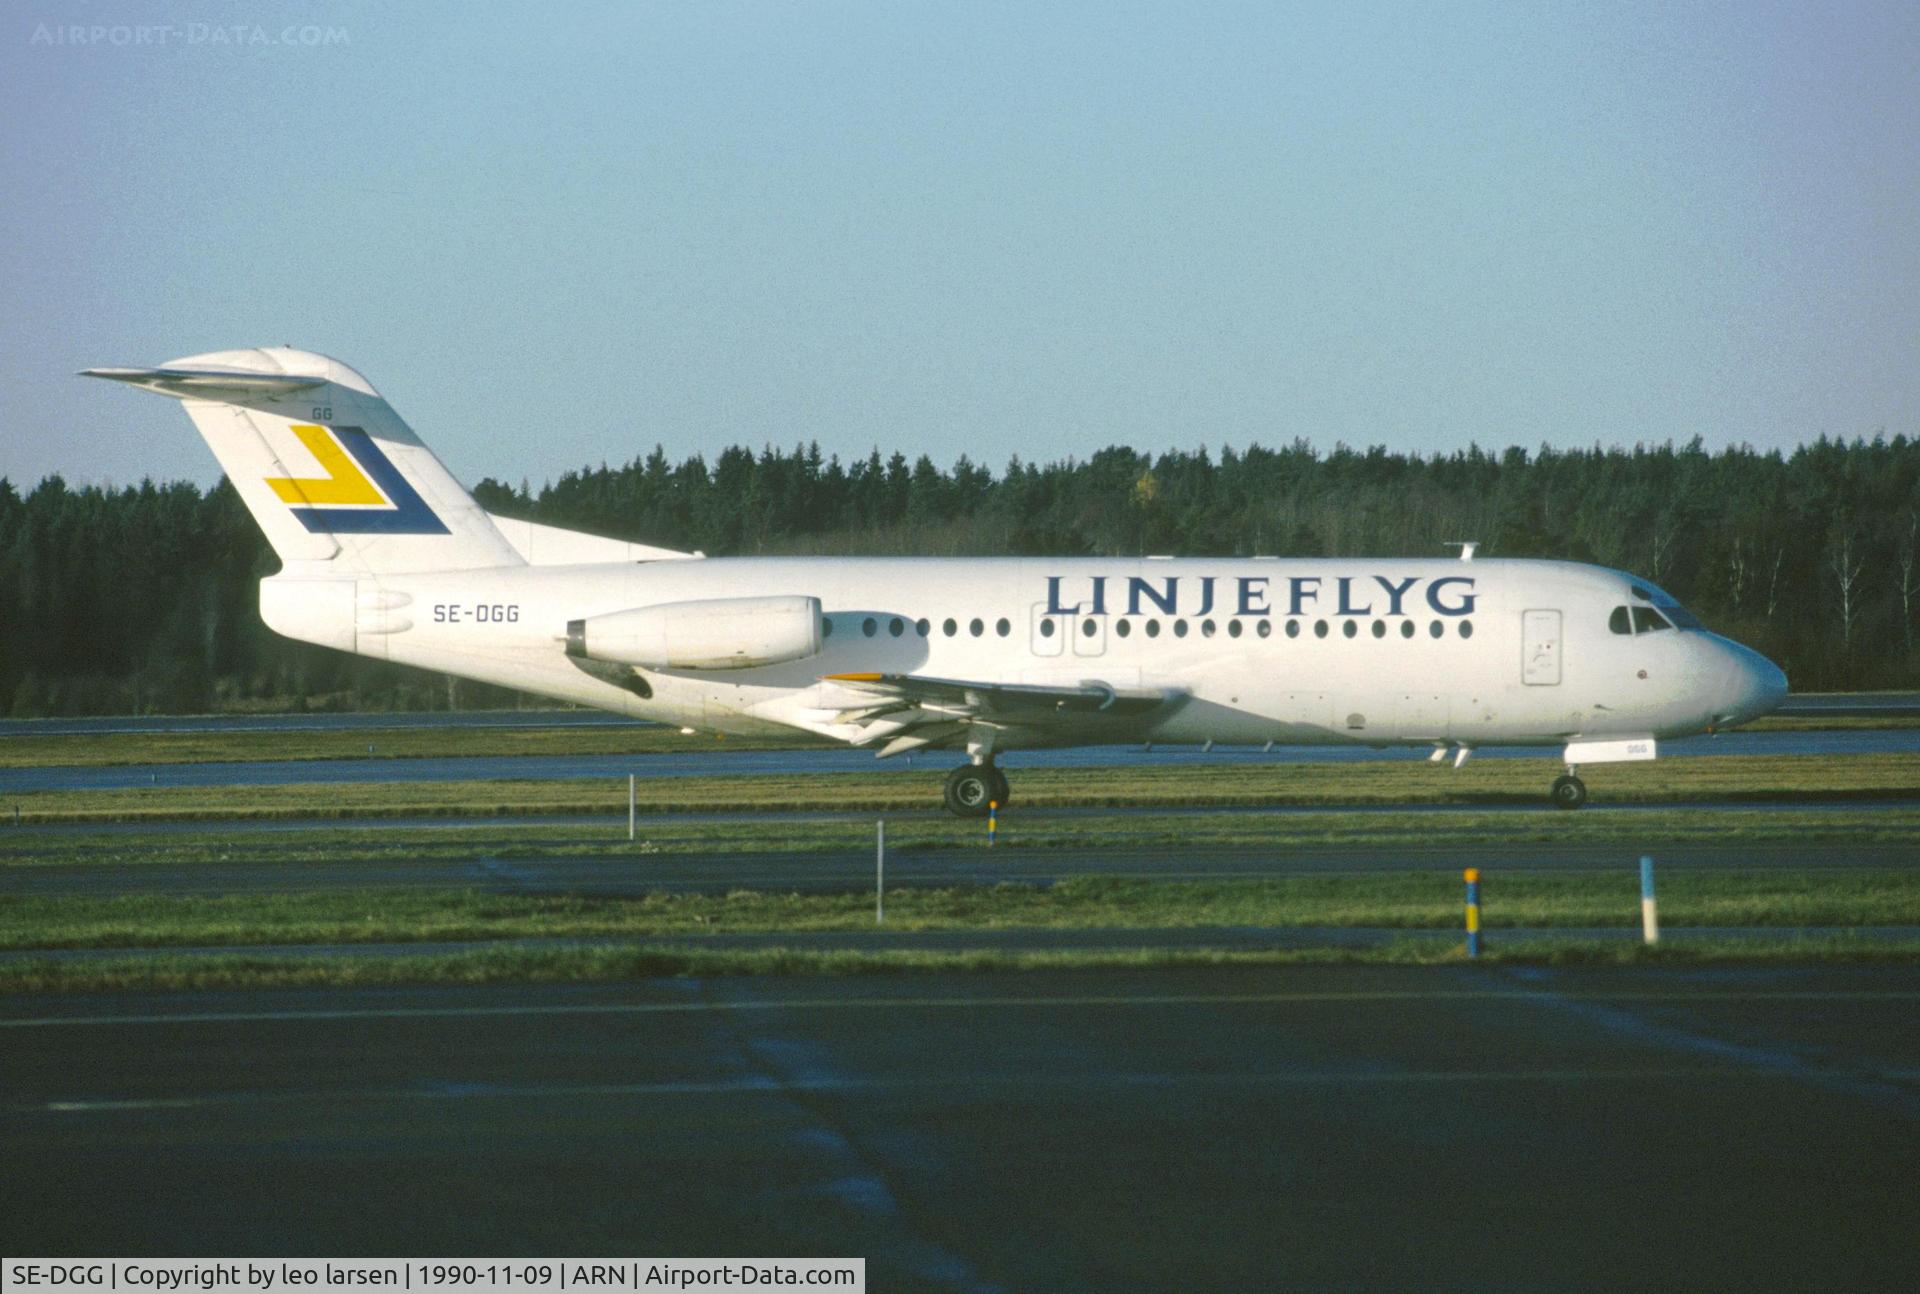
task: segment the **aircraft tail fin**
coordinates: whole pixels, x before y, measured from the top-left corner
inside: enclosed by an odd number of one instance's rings
[[[214,352],[144,369],[102,368],[85,370],[83,375],[118,381],[178,398],[284,563],[330,563],[326,569],[353,575],[523,565],[526,559],[365,378],[347,366],[322,355],[285,347]]]

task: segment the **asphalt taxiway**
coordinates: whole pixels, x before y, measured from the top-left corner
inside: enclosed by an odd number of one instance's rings
[[[1920,1097],[1920,967],[1823,967],[1765,970],[1300,967],[1087,975],[1050,972],[848,980],[671,980],[620,986],[136,995],[0,1001],[0,1206],[10,1251],[52,1254],[864,1254],[875,1290],[1039,1290],[1483,1287],[1912,1288],[1920,1276],[1920,1195],[1910,1188]]]

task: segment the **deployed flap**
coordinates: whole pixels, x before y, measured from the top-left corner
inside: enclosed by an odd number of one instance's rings
[[[1120,689],[1093,679],[1076,685],[989,683],[881,673],[849,673],[824,676],[823,681],[839,691],[832,703],[838,722],[859,728],[856,746],[887,740],[883,755],[926,745],[948,745],[963,739],[971,728],[1044,730],[1056,724],[1139,720],[1167,704],[1178,694],[1162,689]]]
[[[827,680],[879,698],[950,708],[960,708],[983,715],[1016,715],[1028,720],[1036,713],[1136,715],[1156,708],[1168,699],[1168,693],[1158,689],[1117,689],[1094,680],[1076,686],[988,683],[877,673],[850,673],[825,676]]]

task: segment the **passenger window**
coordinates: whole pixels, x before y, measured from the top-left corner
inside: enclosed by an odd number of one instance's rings
[[[1004,638],[1010,636],[1011,624],[1009,619],[1003,617],[997,620],[995,628],[998,636]]]
[[[1270,636],[1272,631],[1271,622],[1263,619],[1257,623],[1257,634],[1262,638],[1266,638]]]
[[[1039,628],[1039,632],[1043,638],[1051,638],[1055,632],[1055,626],[1052,618],[1043,618],[1040,623]]]
[[[1187,622],[1183,619],[1177,619],[1174,623],[1174,630],[1175,636],[1183,638],[1187,636],[1188,630]]]
[[[1472,637],[1473,633],[1473,626],[1470,620],[1462,620],[1459,624],[1459,634],[1463,639]]]
[[[1401,636],[1405,639],[1410,639],[1414,637],[1415,629],[1413,622],[1409,620],[1404,620],[1400,622],[1400,630]]]
[[[1386,634],[1386,626],[1384,621],[1376,620],[1372,624],[1372,634],[1377,639],[1384,638]]]
[[[1230,637],[1239,638],[1242,634],[1242,626],[1240,621],[1236,619],[1228,622],[1228,632]]]
[[[831,617],[823,617],[822,628],[822,638],[831,638],[833,630],[833,621]]]
[[[1116,624],[1115,630],[1117,635],[1122,638],[1128,637],[1131,632],[1131,623],[1128,619],[1122,618]]]
[[[930,621],[925,618],[921,618],[915,621],[916,632],[918,636],[924,638],[930,635]]]
[[[1314,630],[1316,637],[1323,638],[1327,637],[1329,630],[1328,622],[1324,620],[1315,621]]]
[[[1670,623],[1651,607],[1637,606],[1633,608],[1634,628],[1637,634],[1671,629]]]
[[[1215,635],[1216,629],[1215,621],[1208,619],[1202,622],[1201,627],[1201,631],[1202,635],[1209,638]]]
[[[898,637],[903,634],[905,627],[904,621],[897,617],[890,619],[889,627],[889,631],[892,636]]]
[[[958,630],[957,622],[952,618],[946,618],[943,623],[943,631],[946,636],[950,637],[955,636]]]
[[[985,627],[983,621],[978,618],[974,618],[969,623],[969,631],[972,636],[977,638],[983,635]]]
[[[1286,633],[1289,638],[1295,638],[1299,637],[1300,627],[1299,621],[1290,619],[1286,625]]]
[[[1610,631],[1614,634],[1621,635],[1628,635],[1632,633],[1629,609],[1625,606],[1617,606],[1612,611],[1608,622]]]
[[[1083,621],[1082,632],[1084,637],[1093,637],[1097,630],[1097,624],[1095,620],[1091,619],[1087,619]]]
[[[1435,620],[1430,623],[1429,629],[1430,637],[1437,639],[1442,638],[1444,631],[1444,625],[1439,621]]]
[[[1149,638],[1157,638],[1160,633],[1160,622],[1156,619],[1149,619],[1146,623],[1145,632]]]
[[[1346,637],[1350,639],[1356,637],[1358,632],[1357,623],[1350,619],[1343,623],[1343,632]]]
[[[868,637],[873,637],[877,631],[877,622],[873,617],[868,617],[863,620],[862,629],[864,635]]]

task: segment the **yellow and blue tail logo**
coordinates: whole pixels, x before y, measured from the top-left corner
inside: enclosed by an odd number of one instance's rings
[[[316,478],[268,478],[267,483],[309,532],[328,533],[448,534],[447,528],[362,427],[330,428],[309,424],[293,424],[291,429],[328,475]]]

